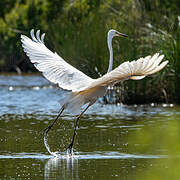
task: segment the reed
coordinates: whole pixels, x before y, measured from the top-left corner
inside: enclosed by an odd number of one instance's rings
[[[127,60],[131,61],[140,57],[154,54],[155,52],[159,52],[165,54],[165,58],[169,60],[169,65],[161,72],[137,82],[130,81],[119,84],[116,94],[117,102],[122,102],[127,104],[157,102],[173,102],[180,103],[180,85],[179,81],[180,67],[180,63],[179,59],[180,55],[180,33],[179,29],[180,19],[178,15],[179,10],[178,2],[170,0],[170,4],[166,1],[158,0],[154,2],[150,1],[120,1],[116,0],[94,1],[89,0],[81,1],[72,1],[64,0],[58,3],[58,9],[54,9],[53,4],[57,3],[57,0],[14,1],[11,5],[9,10],[0,12],[0,71],[21,71],[26,72],[35,70],[23,53],[20,41],[20,34],[26,34],[32,28],[40,29],[47,34],[46,39],[46,43],[49,48],[57,52],[71,64],[92,77],[96,78],[107,71],[109,55],[106,40],[106,36],[109,29],[113,28],[129,35],[129,38],[114,39],[113,43],[114,55],[114,67]],[[4,1],[1,6],[5,7],[9,5],[9,1]]]

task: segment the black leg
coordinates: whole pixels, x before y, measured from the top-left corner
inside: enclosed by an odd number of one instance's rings
[[[56,118],[44,131],[44,133],[46,133],[47,134],[51,128],[52,128],[54,124],[59,118],[64,110],[64,108],[62,107],[59,112],[59,113]]]
[[[64,110],[64,107],[62,107],[59,112],[59,113],[56,118],[44,131],[44,135],[47,136],[47,134],[49,131],[53,126],[60,116]]]
[[[72,140],[67,149],[68,154],[72,156],[73,150],[73,146],[75,138],[78,125],[78,122],[81,117],[88,108],[93,104],[95,103],[93,102],[94,103],[89,103],[88,105],[82,113],[77,117],[74,129],[74,131],[73,135]]]
[[[73,134],[72,140],[67,149],[68,154],[72,155],[73,151],[72,153],[73,149],[73,142],[74,144],[75,137],[77,133],[76,133],[78,125],[78,122],[80,118],[80,116],[78,116],[76,120],[75,126]]]

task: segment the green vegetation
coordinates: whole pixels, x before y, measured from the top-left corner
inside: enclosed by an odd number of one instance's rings
[[[114,67],[126,60],[132,60],[158,52],[163,53],[169,61],[168,66],[163,71],[145,79],[140,81],[128,81],[120,85],[120,90],[125,90],[123,98],[124,103],[174,102],[180,103],[180,63],[179,59],[180,55],[180,16],[178,16],[180,11],[180,5],[178,0],[158,0],[154,1],[146,0],[130,0],[126,1],[120,0],[106,0],[102,1],[98,0],[94,1],[90,0],[15,0],[4,0],[0,2],[1,11],[0,14],[0,71],[18,71],[19,69],[24,72],[28,72],[35,71],[34,67],[30,64],[22,50],[20,39],[20,34],[28,34],[31,28],[39,29],[47,34],[46,41],[47,46],[52,50],[56,49],[59,54],[70,63],[92,77],[97,78],[99,72],[102,74],[106,72],[108,65],[108,60],[109,56],[106,41],[106,35],[108,30],[113,28],[129,35],[129,38],[115,39],[113,43],[114,49]]]
[[[178,179],[180,178],[180,173],[178,164],[180,163],[179,155],[180,149],[180,145],[178,142],[180,137],[179,126],[180,125],[179,120],[179,113],[173,113],[167,116],[161,115],[155,120],[156,122],[151,124],[147,124],[143,126],[142,130],[139,130],[135,135],[130,134],[128,138],[129,145],[129,149],[133,150],[132,149],[140,154],[144,154],[144,152],[151,154],[155,154],[160,156],[162,158],[157,158],[157,160],[148,162],[152,164],[143,171],[139,172],[135,178],[131,178],[129,179],[145,180],[143,179],[152,180],[160,180]],[[151,120],[143,116],[142,121],[138,120],[139,126],[143,123]],[[180,111],[180,108],[177,106],[175,111],[178,112]],[[141,146],[136,146],[137,144],[141,144]]]

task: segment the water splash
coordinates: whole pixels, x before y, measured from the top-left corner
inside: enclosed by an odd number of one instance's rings
[[[44,144],[47,150],[51,155],[56,156],[55,152],[53,152],[51,151],[48,143],[47,142],[47,135],[48,134],[44,133]]]
[[[67,156],[65,157],[68,158],[73,158],[74,156],[73,149],[72,147],[71,153],[68,148],[66,151],[67,152],[61,152],[57,151],[53,152],[50,150],[50,147],[47,141],[47,135],[48,134],[44,133],[44,144],[48,152],[55,157],[60,158]]]

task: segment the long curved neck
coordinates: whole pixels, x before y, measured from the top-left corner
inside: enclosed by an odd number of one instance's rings
[[[108,36],[107,40],[108,42],[109,54],[110,52],[109,57],[109,65],[107,73],[111,71],[112,71],[113,63],[113,55],[112,42],[112,37],[110,37]]]

